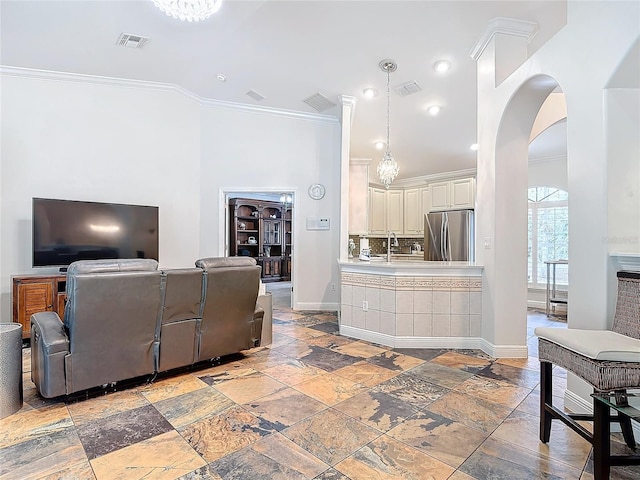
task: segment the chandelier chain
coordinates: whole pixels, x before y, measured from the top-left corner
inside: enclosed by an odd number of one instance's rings
[[[390,73],[396,71],[398,65],[392,60],[387,59],[380,61],[379,66],[387,75],[387,100],[386,123],[386,150],[382,160],[378,165],[377,170],[378,176],[383,185],[388,189],[390,185],[397,176],[399,172],[399,168],[397,163],[393,157],[390,150]]]
[[[391,68],[387,68],[387,116],[386,135],[387,139],[386,144],[386,152],[389,153],[390,151],[390,72]]]

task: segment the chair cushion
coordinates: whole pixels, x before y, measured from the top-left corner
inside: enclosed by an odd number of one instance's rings
[[[640,340],[636,339],[610,331],[550,328],[546,327],[538,327],[534,330],[536,335],[576,353],[594,360],[624,362],[640,362]]]

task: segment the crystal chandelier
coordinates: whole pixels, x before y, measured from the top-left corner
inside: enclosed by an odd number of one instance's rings
[[[153,0],[154,4],[167,15],[183,21],[195,22],[206,19],[219,10],[223,0]]]
[[[386,150],[382,160],[377,167],[377,173],[380,180],[385,186],[388,189],[393,180],[395,179],[399,172],[399,168],[390,151],[390,73],[397,70],[397,64],[392,60],[386,59],[379,62],[379,67],[387,73],[387,97]]]

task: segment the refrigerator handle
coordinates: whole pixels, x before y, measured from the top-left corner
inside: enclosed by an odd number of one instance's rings
[[[443,261],[444,259],[444,214],[442,214],[442,220],[440,226],[440,240],[439,244],[440,252],[440,256],[439,260]]]
[[[445,212],[444,224],[444,231],[443,238],[444,248],[444,252],[443,261],[450,261],[451,251],[450,239],[448,219],[448,216]]]
[[[441,229],[440,234],[440,260],[443,261],[445,260],[445,229],[446,213],[442,213]]]

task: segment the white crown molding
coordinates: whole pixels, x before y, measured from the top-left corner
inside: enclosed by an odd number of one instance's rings
[[[622,270],[629,271],[640,272],[640,253],[621,253],[615,252],[609,254],[617,263]],[[627,240],[638,242],[638,237],[632,237]]]
[[[347,107],[351,109],[350,116],[350,124],[352,127],[354,120],[355,116],[355,112],[357,104],[357,98],[353,96],[345,95],[339,95],[338,100],[342,107]]]
[[[72,73],[33,69],[0,65],[0,76],[44,80],[71,83],[79,83],[140,89],[152,91],[164,91],[177,93],[203,106],[207,106],[237,110],[294,118],[338,124],[338,117],[330,115],[310,113],[268,107],[251,105],[204,98],[197,95],[189,90],[174,84],[136,80]]]
[[[496,34],[502,34],[525,38],[527,39],[527,44],[531,41],[538,31],[538,24],[534,22],[530,22],[521,20],[503,17],[496,17],[488,22],[487,27],[481,37],[469,53],[472,58],[477,61],[487,46]]]
[[[350,164],[357,165],[365,165],[369,166],[370,165],[372,161],[371,159],[361,158],[351,158],[349,161]]]
[[[353,96],[343,95],[339,95],[338,98],[339,103],[344,106],[348,106],[352,108],[354,110],[357,104],[357,98]]]
[[[399,189],[400,188],[423,186],[430,183],[444,181],[454,180],[464,178],[475,177],[478,169],[474,168],[460,170],[427,175],[403,179],[394,181],[390,188],[392,191],[395,187]],[[371,186],[383,186],[382,184],[375,181],[370,181]]]

